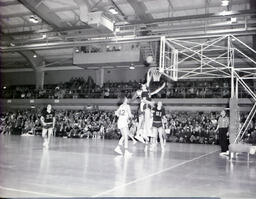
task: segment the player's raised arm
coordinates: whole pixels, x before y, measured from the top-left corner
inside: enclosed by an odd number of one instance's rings
[[[147,73],[147,79],[146,86],[149,88],[152,77],[151,73],[150,75],[150,69]]]
[[[165,86],[166,85],[165,82],[164,82],[161,87],[160,87],[154,91],[150,93],[152,94],[150,95],[153,95],[161,91]]]
[[[137,98],[140,97],[141,94],[141,90],[137,90],[134,94],[131,99],[131,103],[132,102]]]
[[[153,106],[154,104],[154,102],[147,100],[145,96],[144,98],[143,96],[142,101],[145,105],[146,104]]]

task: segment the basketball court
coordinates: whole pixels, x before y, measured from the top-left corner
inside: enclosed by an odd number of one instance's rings
[[[98,140],[53,138],[50,148],[47,150],[43,150],[42,145],[42,138],[39,136],[22,136],[0,135],[0,189],[1,197],[108,197],[121,196],[125,197],[129,196],[168,197],[172,196],[219,197],[223,199],[230,198],[255,198],[256,192],[255,186],[256,184],[255,156],[251,156],[249,161],[246,160],[247,155],[242,155],[232,162],[225,158],[219,158],[219,147],[215,145],[183,144],[175,143],[167,143],[165,152],[158,151],[145,153],[142,144],[138,143],[134,145],[130,142],[131,151],[133,152],[133,156],[129,158],[116,155],[113,150],[117,142],[116,140]]]
[[[116,155],[113,150],[118,140],[96,140],[53,138],[50,148],[44,150],[42,146],[42,138],[38,136],[22,136],[0,135],[0,192],[2,197],[110,197],[119,196],[126,197],[168,197],[172,196],[185,197],[218,197],[224,199],[244,198],[249,199],[255,198],[256,192],[256,156],[240,152],[235,159],[219,156],[219,146],[210,145],[167,143],[165,152],[144,152],[144,146],[139,143],[135,145],[130,144],[133,156],[129,158]],[[160,68],[153,68],[149,69],[148,75],[158,82],[162,74],[172,80],[203,78],[231,78],[230,121],[230,143],[239,143],[242,139],[256,112],[256,95],[244,81],[255,78],[255,68],[244,68],[234,65],[234,52],[236,48],[231,46],[231,38],[245,45],[232,35],[228,35],[209,40],[205,43],[199,44],[192,41],[161,38]],[[242,127],[238,128],[238,85],[250,94],[255,103]],[[198,65],[192,68],[178,67],[186,58],[193,58]],[[210,47],[221,48],[216,50],[226,51],[215,57],[207,57],[205,51],[211,51]],[[225,39],[229,42],[227,47],[221,46],[220,41],[226,46]],[[185,58],[179,59],[178,53],[184,54]],[[218,59],[225,55],[225,63]],[[255,54],[255,49],[247,48]],[[244,77],[238,74],[243,71]],[[187,47],[182,43],[188,43]],[[184,49],[178,49],[178,45]]]
[[[193,1],[165,0],[140,0],[110,1],[92,0],[56,1],[1,0],[1,8],[3,28],[2,34],[4,39],[0,47],[4,66],[1,72],[5,73],[6,79],[2,82],[4,91],[9,86],[15,87],[33,85],[30,95],[22,94],[16,99],[12,92],[1,100],[0,108],[19,109],[32,109],[51,104],[56,108],[87,110],[86,107],[97,107],[101,110],[115,111],[116,105],[109,96],[110,88],[103,88],[105,82],[137,82],[140,88],[139,80],[142,75],[148,80],[165,84],[182,80],[200,80],[216,82],[226,78],[230,83],[227,108],[229,112],[229,142],[235,148],[229,148],[230,156],[220,156],[220,146],[205,144],[189,144],[168,142],[162,152],[158,143],[158,151],[144,151],[145,144],[129,142],[129,151],[133,153],[131,157],[117,155],[114,150],[119,140],[52,137],[49,149],[43,147],[43,140],[41,136],[19,136],[0,133],[0,198],[57,197],[200,197],[228,199],[256,199],[256,148],[244,143],[250,125],[255,121],[256,107],[256,69],[255,30],[256,24],[255,15],[256,1],[224,0],[220,1],[202,0]],[[80,86],[61,87],[62,83],[66,85],[67,78],[75,79],[87,76],[88,81]],[[31,95],[35,90],[44,90],[47,85],[53,85],[50,96],[41,97]],[[246,99],[251,101],[245,107],[239,101],[239,94],[241,90],[246,92]],[[99,88],[98,95],[92,96],[89,90],[93,81]],[[210,97],[207,106],[224,109],[224,104],[212,103]],[[249,110],[244,121],[240,121],[240,112]],[[206,108],[200,101],[196,106],[192,103],[193,111],[198,111],[196,107]],[[148,130],[146,114],[144,112],[144,131]],[[143,91],[151,98],[150,90]],[[67,90],[69,98],[63,99]],[[176,104],[169,103],[169,107],[173,108]],[[52,115],[51,126],[55,126]],[[64,91],[60,93],[55,93],[59,89]],[[115,95],[120,90],[113,90]],[[81,96],[79,90],[84,90]],[[217,100],[223,98],[218,95]],[[182,103],[182,110],[186,108]],[[255,149],[252,154],[251,149]]]

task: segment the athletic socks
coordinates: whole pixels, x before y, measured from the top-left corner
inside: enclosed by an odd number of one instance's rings
[[[119,145],[114,149],[115,152],[121,155],[123,155],[123,153]]]
[[[127,157],[133,156],[131,155],[133,154],[126,149],[125,150],[124,156]]]

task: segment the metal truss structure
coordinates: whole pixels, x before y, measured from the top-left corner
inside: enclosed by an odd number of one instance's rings
[[[235,141],[236,142],[240,141],[247,130],[256,112],[256,95],[254,92],[244,80],[256,79],[256,51],[252,48],[231,34],[228,35],[216,37],[212,39],[198,38],[167,38],[164,36],[161,37],[160,49],[159,66],[158,70],[162,74],[174,81],[185,79],[206,79],[229,78],[231,82],[231,98],[238,98],[238,89],[240,84],[245,89],[252,98],[254,102],[254,104],[246,120],[243,125],[236,134],[237,134]]]

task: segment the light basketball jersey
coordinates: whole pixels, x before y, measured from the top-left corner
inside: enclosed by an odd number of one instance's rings
[[[118,118],[118,126],[119,130],[121,128],[128,127],[128,120],[131,115],[131,110],[129,105],[127,104],[123,104],[118,108],[117,112]]]

